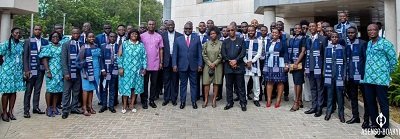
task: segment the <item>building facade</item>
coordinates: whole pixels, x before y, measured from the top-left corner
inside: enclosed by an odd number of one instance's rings
[[[297,24],[302,20],[315,21],[325,21],[330,22],[331,26],[337,24],[338,20],[337,11],[347,11],[349,14],[349,20],[357,24],[362,38],[367,39],[366,29],[369,23],[381,22],[384,25],[386,38],[392,42],[396,46],[396,50],[400,52],[400,38],[400,7],[400,0],[314,0],[164,0],[164,19],[174,19],[177,31],[182,31],[184,23],[191,20],[196,25],[201,21],[206,21],[210,19],[214,20],[216,26],[227,26],[231,21],[235,21],[238,23],[245,21],[249,22],[253,19],[257,19],[260,24],[264,24],[268,26],[273,22],[280,20],[285,23],[285,31],[289,32],[290,28]]]
[[[3,42],[9,37],[11,28],[12,28],[13,23],[12,18],[13,20],[13,15],[24,14],[29,14],[38,12],[38,8],[39,0],[0,0],[0,16],[1,14],[0,23],[0,42]]]

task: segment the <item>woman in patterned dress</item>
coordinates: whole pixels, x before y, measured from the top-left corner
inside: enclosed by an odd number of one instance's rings
[[[100,72],[103,68],[101,62],[104,61],[100,59],[102,58],[101,52],[101,48],[97,46],[94,42],[95,38],[95,34],[93,32],[89,32],[86,36],[87,36],[87,40],[86,44],[81,47],[79,54],[78,63],[79,63],[81,68],[82,68],[81,73],[82,83],[83,95],[82,93],[83,102],[82,107],[85,116],[89,116],[92,114],[96,114],[96,112],[93,108],[92,105],[93,95],[93,91],[98,91],[98,87],[100,83]],[[104,70],[102,75],[106,74]]]
[[[134,106],[136,97],[136,95],[144,92],[144,74],[146,74],[147,62],[146,54],[144,46],[140,41],[140,34],[138,30],[134,30],[130,32],[129,31],[128,35],[130,39],[124,42],[121,48],[119,48],[118,57],[117,62],[118,60],[119,73],[120,77],[119,78],[119,93],[123,99],[123,104],[122,113],[126,113],[127,104],[127,100],[130,95],[131,99],[129,108],[133,112],[137,111]]]
[[[19,40],[21,38],[20,33],[20,28],[13,28],[11,31],[11,35],[8,40],[2,45],[0,45],[0,54],[4,60],[0,66],[0,94],[2,94],[2,110],[3,112],[1,116],[3,121],[9,122],[11,120],[16,120],[16,119],[13,113],[13,110],[16,98],[16,92],[25,91],[25,86],[23,70],[22,53],[23,55],[23,46],[24,42]],[[7,107],[9,108],[7,111]]]
[[[62,38],[61,34],[57,32],[54,32],[50,34],[51,43],[48,45],[43,47],[42,50],[39,55],[46,71],[46,96],[45,94],[47,108],[46,111],[46,115],[50,117],[54,117],[55,115],[59,115],[61,114],[57,108],[56,105],[58,101],[58,97],[57,95],[62,93],[64,88],[63,87],[63,76],[61,64],[61,56],[62,48],[60,42]]]
[[[266,82],[267,80],[267,95],[268,97],[266,107],[267,105],[267,108],[271,106],[271,99],[273,87],[276,82],[277,85],[277,101],[275,104],[275,108],[276,108],[280,107],[282,92],[283,94],[284,85],[283,83],[287,81],[288,64],[287,47],[283,45],[286,43],[281,43],[280,39],[279,39],[281,34],[280,33],[277,29],[273,29],[271,33],[272,37],[272,40],[267,43],[266,51],[267,55],[266,58],[267,58],[263,69],[264,71],[264,78]]]

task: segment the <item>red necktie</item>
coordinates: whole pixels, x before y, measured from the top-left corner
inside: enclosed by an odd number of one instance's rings
[[[190,42],[189,35],[188,37],[187,35],[186,42],[188,48],[190,44]]]

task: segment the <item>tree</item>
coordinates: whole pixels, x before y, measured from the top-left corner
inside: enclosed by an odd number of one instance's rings
[[[63,14],[66,13],[66,25],[65,30],[66,34],[70,34],[71,28],[74,27],[81,27],[84,22],[90,22],[92,26],[92,30],[96,33],[101,33],[103,29],[102,28],[104,23],[110,23],[114,27],[112,31],[116,31],[117,24],[131,24],[138,27],[138,14],[139,0],[39,0],[39,12],[34,15],[34,24],[42,25],[44,34],[48,34],[52,31],[55,24],[62,24],[63,20]],[[162,11],[162,4],[155,0],[142,0],[142,10],[141,21],[146,21],[150,19],[157,21],[158,25],[161,25]],[[24,35],[26,38],[29,34],[30,28],[30,15],[16,15],[14,18],[14,24],[24,30]]]

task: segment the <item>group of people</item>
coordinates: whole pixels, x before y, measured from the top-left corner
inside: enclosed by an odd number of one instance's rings
[[[64,120],[71,113],[87,115],[97,114],[93,107],[93,93],[95,92],[101,106],[100,113],[109,110],[115,114],[115,107],[118,103],[118,93],[122,98],[122,113],[129,111],[137,112],[135,106],[137,97],[140,96],[143,109],[147,109],[149,104],[153,109],[157,107],[155,101],[163,94],[163,107],[171,102],[174,107],[180,94],[180,109],[184,109],[186,104],[187,85],[189,79],[192,108],[197,109],[197,101],[203,97],[203,108],[208,107],[210,87],[212,83],[213,95],[210,105],[215,109],[217,101],[222,99],[223,78],[225,78],[227,103],[224,110],[232,108],[235,101],[239,101],[242,112],[247,110],[247,100],[252,100],[255,106],[260,107],[260,102],[265,94],[266,108],[272,107],[272,98],[276,98],[274,108],[280,108],[282,96],[285,101],[289,101],[289,76],[294,84],[294,103],[290,111],[296,111],[303,107],[302,95],[305,79],[309,80],[310,88],[303,90],[312,94],[312,107],[304,113],[319,117],[323,114],[322,108],[327,106],[325,120],[329,120],[337,107],[340,122],[344,123],[344,93],[346,92],[351,101],[353,118],[347,121],[348,124],[360,123],[358,108],[358,92],[361,91],[365,102],[365,112],[362,128],[379,127],[375,120],[378,115],[377,99],[381,113],[389,119],[387,94],[391,73],[395,70],[397,63],[396,52],[391,42],[379,36],[379,27],[375,24],[369,25],[367,30],[370,40],[366,42],[357,37],[358,31],[356,25],[347,20],[347,14],[343,12],[339,14],[339,23],[332,28],[327,22],[310,23],[303,21],[295,25],[293,34],[284,33],[284,22],[274,22],[269,27],[260,25],[256,19],[252,20],[250,25],[246,22],[241,22],[239,31],[235,21],[219,30],[212,20],[199,23],[197,33],[193,32],[193,23],[189,21],[184,25],[183,35],[175,30],[174,20],[166,20],[160,31],[156,31],[156,23],[153,19],[147,22],[147,28],[135,29],[131,26],[119,25],[115,34],[110,24],[105,24],[103,33],[96,35],[91,31],[90,23],[84,23],[82,29],[75,27],[71,30],[72,38],[64,37],[62,25],[55,25],[53,32],[49,34],[49,40],[42,38],[42,28],[38,25],[34,26],[33,36],[22,42],[19,28],[12,28],[10,37],[0,48],[1,61],[0,72],[0,93],[2,93],[2,121],[16,120],[13,111],[17,92],[25,91],[24,100],[24,118],[30,118],[30,100],[33,91],[33,113],[44,114],[50,117],[61,115]],[[39,110],[39,101],[43,78],[46,78],[46,112]],[[388,121],[382,128],[388,128]],[[236,94],[235,100],[232,94]]]

